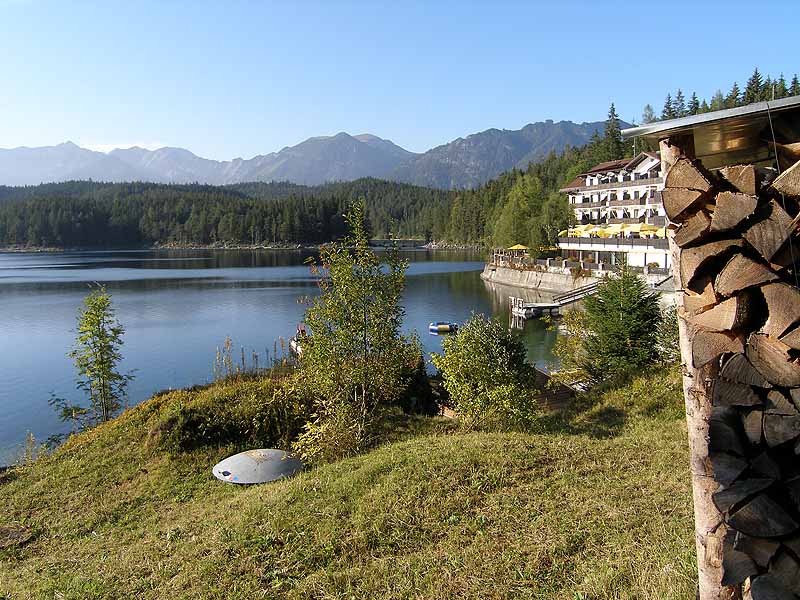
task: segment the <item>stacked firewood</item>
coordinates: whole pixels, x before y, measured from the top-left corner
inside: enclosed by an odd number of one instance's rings
[[[685,322],[694,373],[705,373],[704,389],[713,402],[708,427],[708,472],[712,473],[717,486],[712,499],[720,514],[720,527],[726,528],[722,550],[723,584],[743,590],[745,596],[755,600],[800,597],[800,314],[798,212],[800,197],[800,161],[779,175],[775,170],[745,165],[727,167],[711,173],[698,162],[682,157],[668,170],[663,193],[664,208],[673,224],[679,275],[684,294],[681,315]]]

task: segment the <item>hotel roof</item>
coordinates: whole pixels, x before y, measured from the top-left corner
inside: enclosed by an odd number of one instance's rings
[[[567,193],[585,187],[586,179],[588,175],[626,170],[633,168],[640,162],[647,158],[659,159],[659,152],[641,152],[634,157],[604,162],[596,165],[589,170],[580,174],[574,179],[559,190],[561,193]]]

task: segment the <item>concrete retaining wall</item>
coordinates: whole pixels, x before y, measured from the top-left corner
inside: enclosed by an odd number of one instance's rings
[[[482,279],[494,283],[510,286],[558,293],[567,291],[597,282],[600,278],[594,277],[580,277],[574,278],[571,273],[545,271],[523,270],[511,269],[503,267],[494,267],[487,265],[481,275]]]
[[[558,293],[565,292],[597,282],[602,279],[602,274],[594,271],[592,276],[580,276],[576,278],[567,270],[560,268],[552,267],[539,270],[521,270],[487,264],[480,277],[486,281],[507,286]],[[661,274],[648,274],[644,276],[649,284],[655,284],[666,278]]]

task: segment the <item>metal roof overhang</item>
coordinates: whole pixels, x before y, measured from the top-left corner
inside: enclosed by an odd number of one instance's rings
[[[692,134],[694,141],[694,154],[709,168],[738,163],[756,163],[770,161],[770,151],[767,142],[772,140],[772,129],[777,143],[790,143],[800,140],[800,95],[777,100],[752,104],[740,107],[652,123],[622,130],[623,138],[643,137],[654,141],[674,136]]]

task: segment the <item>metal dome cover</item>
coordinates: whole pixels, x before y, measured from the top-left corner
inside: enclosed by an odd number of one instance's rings
[[[228,483],[243,484],[255,484],[264,483],[292,476],[302,470],[303,466],[300,460],[287,452],[275,449],[255,449],[242,452],[224,459],[212,468],[212,474],[221,481]]]

